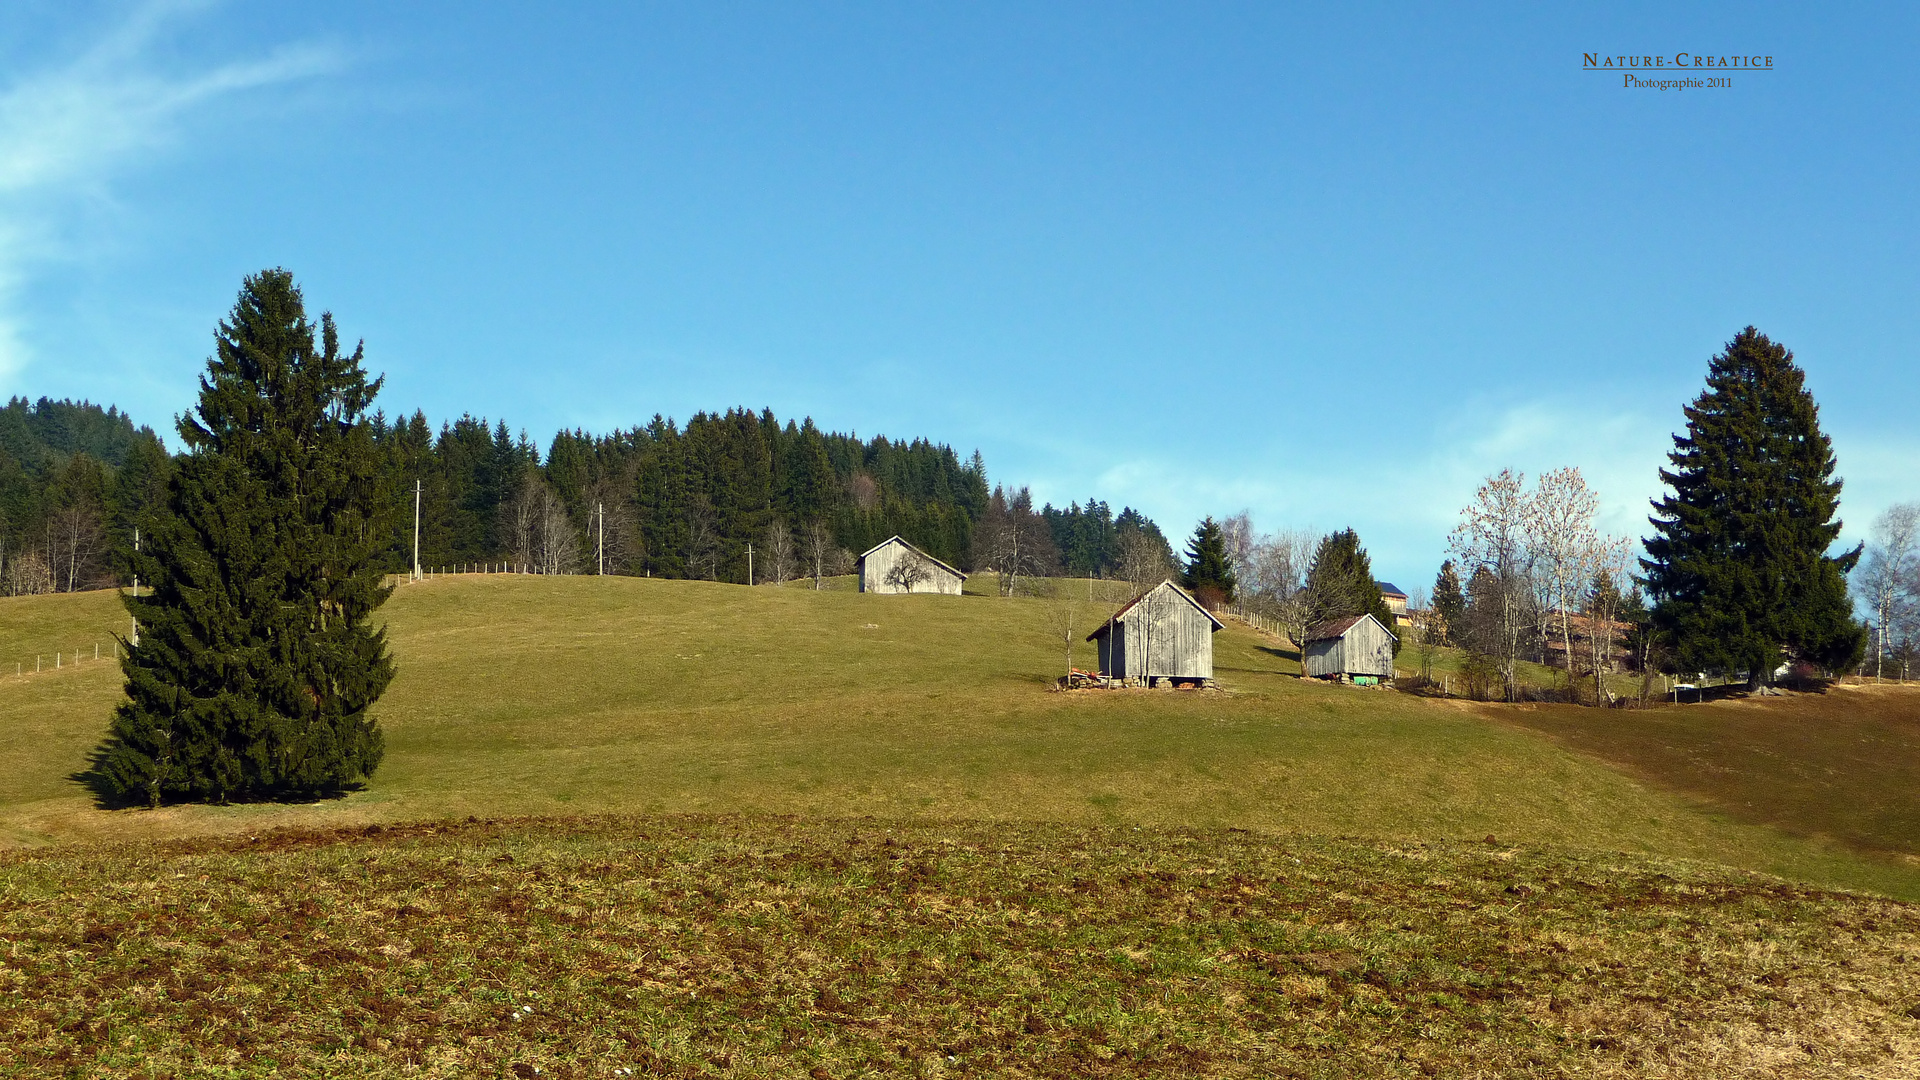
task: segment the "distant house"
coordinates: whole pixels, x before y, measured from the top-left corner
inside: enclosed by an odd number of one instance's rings
[[[1098,645],[1100,671],[1103,677],[1152,686],[1168,683],[1211,684],[1213,675],[1211,635],[1224,625],[1182,588],[1165,580],[1124,605],[1085,639]]]
[[[966,574],[926,553],[896,535],[863,553],[858,560],[857,569],[860,591],[880,594],[929,593],[960,595]]]
[[[1303,666],[1307,676],[1367,682],[1392,678],[1395,635],[1369,613],[1320,623],[1309,629],[1304,647]]]
[[[1604,624],[1583,614],[1567,614],[1567,636],[1571,638],[1575,665],[1591,667],[1597,636],[1610,632],[1611,647],[1605,660],[1609,666],[1623,666],[1633,656],[1627,642],[1632,625],[1618,619]],[[1559,626],[1560,614],[1554,611],[1551,615],[1551,629],[1542,643],[1549,665],[1569,669],[1565,655],[1566,643]]]
[[[1397,626],[1409,626],[1412,622],[1408,608],[1409,595],[1391,583],[1375,581],[1383,601],[1394,617],[1394,621]]]

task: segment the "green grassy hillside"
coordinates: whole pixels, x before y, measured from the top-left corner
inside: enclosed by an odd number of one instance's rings
[[[1048,635],[1049,601],[984,597],[887,597],[651,579],[450,577],[403,587],[385,609],[401,673],[378,709],[388,737],[388,759],[368,790],[322,804],[100,811],[77,780],[117,698],[118,669],[106,662],[1,680],[0,833],[12,842],[176,836],[265,827],[580,812],[727,812],[1245,828],[1266,832],[1437,839],[1462,838],[1696,858],[1835,885],[1920,897],[1920,873],[1896,859],[1865,857],[1808,829],[1798,837],[1682,787],[1611,765],[1599,753],[1458,704],[1300,682],[1280,647],[1234,623],[1215,639],[1221,692],[1047,692],[1064,659]],[[51,642],[114,629],[120,616],[110,594],[0,600],[1,641]],[[1083,628],[1106,613],[1098,605],[1081,609]]]
[[[1762,877],[1641,856],[1575,854],[1499,844],[1341,841],[1153,828],[626,815],[610,819],[456,824],[0,854],[0,1076],[729,1077],[1010,1076],[1888,1078],[1920,1076],[1920,907],[1809,890]]]

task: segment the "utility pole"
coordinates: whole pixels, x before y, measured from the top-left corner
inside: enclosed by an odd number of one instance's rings
[[[598,573],[604,577],[604,505],[600,502],[596,502],[596,510],[598,521],[598,534],[597,538],[598,558]]]
[[[413,551],[413,580],[420,580],[419,547],[419,529],[421,494],[421,480],[417,478],[414,520]]]
[[[750,542],[748,544],[746,550],[748,566],[748,585],[753,586],[753,550]]]

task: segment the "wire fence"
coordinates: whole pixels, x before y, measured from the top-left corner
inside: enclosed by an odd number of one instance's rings
[[[477,575],[555,576],[597,576],[572,570],[555,570],[535,564],[498,561],[424,566],[417,571],[389,575],[389,581],[398,584],[429,581],[442,577]]]
[[[70,649],[56,649],[46,653],[36,653],[31,658],[17,657],[13,674],[0,671],[0,678],[9,674],[15,678],[24,678],[74,670],[103,661],[119,661],[121,653],[119,639],[108,638]]]

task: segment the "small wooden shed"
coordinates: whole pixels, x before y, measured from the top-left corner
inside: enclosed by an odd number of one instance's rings
[[[1396,635],[1370,613],[1320,623],[1309,629],[1302,662],[1307,676],[1372,680],[1392,680],[1394,672],[1393,663]]]
[[[1144,592],[1118,610],[1086,639],[1098,645],[1101,676],[1152,686],[1164,681],[1210,683],[1213,677],[1211,636],[1224,625],[1184,590],[1167,580]]]
[[[881,594],[928,593],[960,595],[966,574],[921,550],[895,535],[864,553],[858,559],[857,571],[860,591]]]

